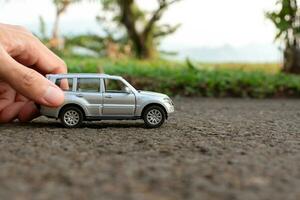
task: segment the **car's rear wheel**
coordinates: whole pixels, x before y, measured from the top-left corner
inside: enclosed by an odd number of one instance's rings
[[[76,128],[81,126],[83,121],[83,115],[82,110],[74,106],[70,106],[65,108],[64,108],[61,113],[60,116],[61,123],[66,127],[69,128]]]
[[[166,118],[165,111],[159,106],[154,105],[147,108],[146,109],[143,113],[143,119],[147,128],[157,128],[163,125],[164,122]]]

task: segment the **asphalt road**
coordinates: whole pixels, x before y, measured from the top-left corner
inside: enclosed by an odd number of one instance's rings
[[[175,100],[177,111],[162,128],[152,130],[144,129],[142,122],[137,121],[121,122],[105,122],[87,123],[83,128],[70,130],[63,128],[58,122],[44,118],[40,118],[31,123],[16,123],[0,125],[0,199],[116,199],[153,200],[200,199],[245,199],[249,200],[264,199],[300,199],[300,100],[252,100],[230,99],[191,99],[185,98]]]

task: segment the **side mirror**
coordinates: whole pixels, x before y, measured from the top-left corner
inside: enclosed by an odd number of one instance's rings
[[[125,92],[129,94],[131,93],[131,91],[129,87],[125,87]]]

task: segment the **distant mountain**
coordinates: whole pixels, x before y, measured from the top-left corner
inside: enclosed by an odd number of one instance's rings
[[[177,51],[178,54],[176,56],[172,56],[172,58],[180,59],[180,60],[184,59],[188,57],[193,60],[205,62],[278,62],[282,60],[282,53],[276,45],[268,44],[262,44],[258,45],[248,45],[240,47],[234,47],[230,45],[226,45],[219,47],[198,47],[194,48],[190,47],[169,47],[165,46],[163,49],[167,51],[172,48],[172,51]]]

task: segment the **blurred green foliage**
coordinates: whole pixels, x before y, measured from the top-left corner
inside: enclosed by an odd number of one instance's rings
[[[163,60],[149,61],[144,61],[128,59],[122,60],[96,59],[76,57],[78,58],[66,58],[67,63],[70,67],[70,72],[81,73],[96,73],[103,70],[106,74],[121,75],[134,85],[138,89],[149,90],[166,93],[172,96],[193,96],[216,97],[244,97],[257,98],[280,97],[300,97],[300,77],[293,75],[289,75],[281,73],[267,72],[254,67],[252,71],[250,64],[247,70],[240,69],[235,67],[231,69],[227,66],[223,68],[221,63],[219,69],[215,68],[213,64],[206,64],[204,68],[202,64],[196,64],[189,61],[187,63],[175,62],[171,62]],[[274,68],[279,65],[273,65]],[[246,64],[242,64],[245,68]]]
[[[284,61],[283,67],[283,71],[289,73],[300,74],[300,42],[299,38],[300,30],[300,11],[298,7],[298,3],[297,0],[277,0],[276,4],[278,8],[273,11],[266,13],[266,17],[272,21],[275,26],[277,30],[277,34],[275,38],[276,40],[280,40],[283,44],[284,49],[283,53]]]
[[[72,49],[75,47],[81,47],[91,51],[95,53],[95,55],[100,56],[105,56],[105,38],[102,37],[94,34],[86,34],[82,35],[79,35],[66,37],[65,44],[64,54],[68,54],[72,55]]]
[[[299,18],[297,0],[277,0],[276,4],[282,7],[278,10],[266,13],[266,17],[272,21],[277,29],[277,34],[275,38],[278,39],[283,39],[287,47],[290,46],[294,46],[297,41],[297,36],[299,33],[300,29]]]

